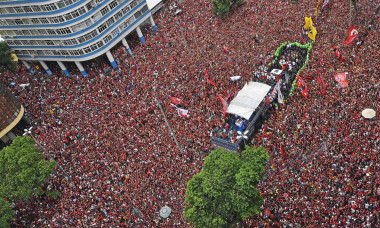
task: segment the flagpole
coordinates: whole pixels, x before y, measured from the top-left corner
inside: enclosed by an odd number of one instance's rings
[[[180,152],[184,152],[184,151],[181,147],[179,142],[178,141],[176,136],[168,121],[164,111],[161,105],[156,97],[154,97],[154,99],[161,112],[163,115],[165,121],[169,129],[170,133],[172,136],[176,144],[178,149]]]
[[[351,0],[349,0],[350,5],[349,3],[350,11],[349,24],[351,27]]]

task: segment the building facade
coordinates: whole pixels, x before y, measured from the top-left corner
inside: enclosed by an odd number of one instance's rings
[[[0,83],[0,139],[5,142],[9,140],[9,138],[14,139],[15,137],[11,131],[17,124],[22,118],[24,114],[24,108],[21,103],[3,83]]]
[[[125,38],[129,33],[136,31],[141,41],[146,42],[139,26],[148,19],[156,32],[156,27],[151,13],[147,5],[146,0],[18,0],[0,0],[0,33],[11,49],[31,72],[33,73],[28,61],[38,61],[48,74],[52,73],[44,61],[56,61],[66,75],[70,76],[70,72],[65,67],[64,62],[74,62],[84,76],[88,75],[80,62],[86,61],[97,57],[103,54],[106,54],[112,66],[116,69],[117,65],[110,51],[111,48],[121,41],[127,48],[130,54],[132,53]]]

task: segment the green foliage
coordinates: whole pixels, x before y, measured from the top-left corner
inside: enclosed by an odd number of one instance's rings
[[[27,136],[22,137],[17,137],[10,146],[6,147],[0,151],[0,197],[7,197],[12,200],[27,200],[34,194],[42,194],[41,185],[45,183],[47,179],[52,172],[55,166],[55,161],[46,161],[43,155],[39,153],[40,151],[35,145],[34,139]]]
[[[223,16],[227,15],[230,11],[231,7],[231,5],[240,5],[242,1],[243,0],[211,0],[211,3],[212,1],[214,7],[213,7],[212,11],[215,15],[219,15],[223,17]]]
[[[54,199],[57,199],[58,195],[59,197],[60,192],[58,191],[47,191],[46,194],[46,196]]]
[[[14,216],[14,213],[9,202],[3,198],[0,198],[0,227],[10,227],[9,224],[10,221],[13,220]]]
[[[211,227],[229,227],[241,221],[247,217],[260,212],[259,208],[263,204],[263,200],[259,192],[256,188],[259,182],[265,174],[265,167],[269,156],[264,148],[251,148],[247,146],[240,157],[238,153],[226,151],[221,148],[214,150],[206,157],[202,171],[194,176],[188,181],[186,193],[187,196],[185,200],[188,205],[184,207],[184,217],[195,226],[204,228]]]
[[[17,68],[17,64],[16,63],[12,61],[11,51],[9,47],[6,42],[2,41],[1,43],[0,41],[0,73],[4,73],[3,72],[8,70],[12,72],[15,72]]]

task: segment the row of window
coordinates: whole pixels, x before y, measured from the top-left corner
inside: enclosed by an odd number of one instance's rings
[[[0,31],[0,35],[5,36],[13,36],[17,35],[22,36],[28,36],[51,35],[62,35],[69,34],[81,31],[89,27],[93,24],[90,18],[80,23],[70,27],[58,29],[50,29],[28,30],[4,30]],[[98,32],[101,33],[122,17],[131,11],[132,8],[130,6],[132,3],[137,4],[141,3],[144,0],[135,0],[129,5],[128,5],[115,14],[115,15],[102,24],[97,28]],[[147,9],[147,4],[142,8]],[[136,18],[142,15],[138,14]]]
[[[15,50],[15,54],[18,55],[23,55],[42,56],[78,56],[86,54],[94,51],[104,46],[105,42],[101,40],[87,47],[81,49],[73,50]]]
[[[72,20],[79,17],[79,16],[83,15],[93,8],[87,6],[95,3],[91,2],[86,5],[79,8],[69,13],[63,15],[51,17],[35,18],[13,19],[0,19],[0,26],[28,25],[49,24],[55,24],[64,22]],[[102,8],[102,9],[92,17],[96,23],[99,19],[124,1],[125,0],[115,0],[110,3]]]
[[[100,48],[119,35],[120,31],[124,30],[136,20],[133,14],[129,19],[125,21],[116,28],[109,34],[99,41],[91,45],[81,49],[71,50],[15,50],[16,55],[23,55],[46,56],[78,56],[90,53]],[[45,44],[50,44],[59,45],[60,41],[51,41],[53,40],[45,41],[39,41],[34,42],[40,43],[45,42]],[[148,11],[148,7],[146,6],[136,13],[140,14],[140,15]],[[65,44],[66,41],[62,41],[60,44]],[[21,42],[21,39],[16,41]],[[10,45],[9,41],[6,42]]]
[[[32,30],[0,30],[0,35],[5,36],[9,36],[22,35],[29,36],[34,35],[32,36],[47,35],[60,35],[71,34],[72,32],[68,26],[67,28],[63,28],[54,30],[49,29],[45,30],[46,29]]]
[[[47,4],[43,5],[21,6],[17,7],[6,7],[0,8],[0,14],[11,14],[26,13],[45,12],[49,12],[67,7],[72,5],[81,0],[61,0],[61,1],[54,3]],[[99,0],[95,2],[102,2]]]
[[[98,31],[103,31],[108,27],[105,27],[107,24],[110,25],[114,23],[112,18],[110,18],[110,19],[96,29],[86,34],[76,38],[64,40],[11,40],[7,40],[8,45],[13,46],[71,46],[83,43],[94,38],[100,34]],[[119,26],[120,30],[123,30],[133,23],[137,17],[135,16],[140,16],[148,10],[148,6],[144,6],[141,10],[137,12],[125,21],[120,25]],[[109,40],[106,39],[105,42],[107,43]],[[117,31],[116,29],[115,33],[119,33]]]

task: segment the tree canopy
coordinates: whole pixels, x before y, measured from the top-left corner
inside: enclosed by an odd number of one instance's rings
[[[257,186],[259,182],[265,174],[265,167],[269,156],[265,148],[246,147],[239,156],[238,153],[227,151],[221,148],[215,149],[206,157],[202,171],[194,176],[188,181],[185,200],[188,204],[184,209],[184,217],[195,226],[204,228],[211,227],[230,227],[234,224],[238,223],[249,216],[260,213],[260,207],[263,203],[263,199],[258,191]]]
[[[1,73],[8,70],[12,72],[15,72],[17,68],[17,65],[13,60],[12,54],[10,49],[6,42],[2,41],[0,41],[0,73]]]
[[[212,4],[213,2],[213,7],[212,11],[215,15],[219,15],[223,17],[224,16],[229,13],[232,5],[237,5],[241,4],[242,0],[211,0]]]
[[[55,161],[45,161],[45,157],[41,154],[39,149],[35,145],[35,140],[27,136],[18,137],[13,141],[11,145],[4,148],[0,151],[0,198],[8,198],[11,200],[28,200],[34,193],[39,194],[43,193],[41,187],[46,181],[49,176],[52,172],[55,166]]]
[[[0,227],[9,227],[9,223],[14,217],[14,213],[9,202],[6,200],[2,198],[0,198]]]

